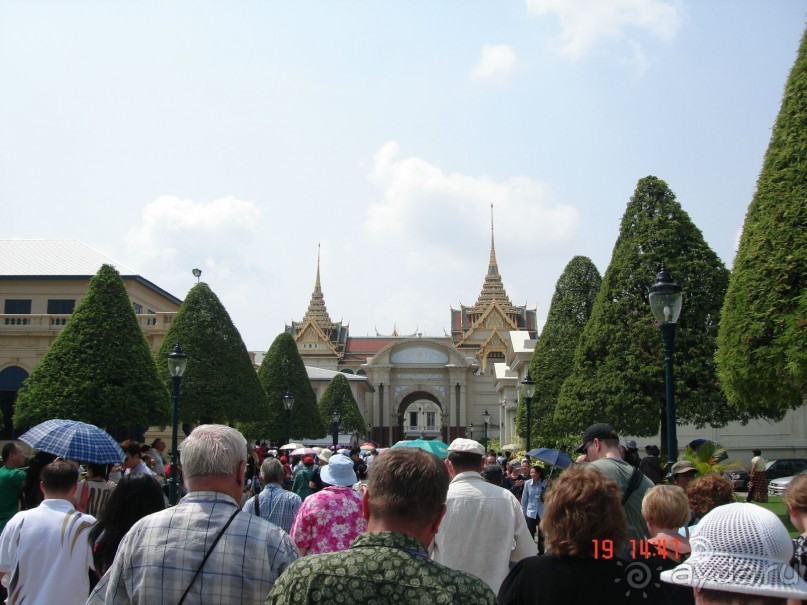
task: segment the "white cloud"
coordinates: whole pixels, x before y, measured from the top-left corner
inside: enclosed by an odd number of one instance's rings
[[[446,173],[443,169],[417,157],[400,158],[398,144],[392,140],[380,148],[375,155],[369,178],[382,192],[383,199],[368,209],[367,227],[372,237],[388,242],[399,240],[416,241],[423,245],[439,245],[451,238],[464,229],[478,229],[489,222],[487,207],[492,202],[496,213],[496,226],[514,244],[536,246],[550,246],[570,239],[579,223],[576,208],[554,202],[547,186],[523,176],[512,177],[502,181],[496,181],[486,176],[472,176],[459,173]],[[536,230],[540,230],[540,238],[536,238]]]
[[[478,61],[471,73],[472,77],[480,79],[486,79],[494,77],[504,77],[510,74],[514,68],[517,61],[517,56],[513,49],[510,45],[486,45],[481,49]]]
[[[225,283],[251,263],[250,254],[260,233],[261,210],[253,203],[230,196],[205,203],[166,195],[153,200],[144,207],[139,224],[130,229],[126,236],[128,256],[136,266],[149,268],[150,279],[164,283],[169,291],[182,297],[182,288],[192,285],[188,277],[193,267],[203,269],[203,281]]]
[[[604,40],[622,42],[629,38],[629,31],[635,30],[668,42],[675,37],[681,22],[682,16],[678,2],[663,0],[527,0],[528,11],[531,16],[540,17],[553,14],[559,19],[562,31],[559,37],[558,53],[573,59],[578,59]]]

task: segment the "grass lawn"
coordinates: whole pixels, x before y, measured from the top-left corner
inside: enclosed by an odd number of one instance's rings
[[[767,509],[775,513],[780,518],[787,528],[790,533],[791,537],[797,537],[800,533],[792,524],[787,513],[787,509],[786,505],[779,496],[768,496],[768,503],[754,503]],[[736,494],[736,496],[738,501],[744,501],[747,494],[743,493]]]

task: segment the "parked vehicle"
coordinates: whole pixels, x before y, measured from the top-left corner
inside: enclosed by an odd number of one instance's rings
[[[784,477],[772,480],[768,485],[768,491],[769,495],[774,496],[782,496],[787,488],[789,484],[796,476],[790,476],[788,477]]]
[[[769,482],[781,478],[789,478],[807,469],[807,459],[800,458],[770,460],[766,464],[765,474]],[[734,469],[726,472],[724,476],[732,482],[735,491],[748,491],[748,485],[750,478],[750,474],[744,469]]]
[[[741,468],[739,469],[734,469],[725,473],[724,476],[732,482],[734,491],[748,491],[748,485],[750,478],[749,472]]]

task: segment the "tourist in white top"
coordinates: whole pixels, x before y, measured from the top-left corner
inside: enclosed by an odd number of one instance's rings
[[[45,499],[38,507],[18,513],[9,521],[0,537],[0,581],[8,588],[9,603],[52,603],[84,605],[89,593],[89,570],[94,569],[91,547],[87,537],[90,528],[95,521],[94,517],[78,512],[74,508],[78,476],[78,470],[66,461],[56,461],[43,468],[41,479]]]
[[[452,479],[449,487],[445,515],[439,531],[436,535],[430,549],[430,554],[434,560],[451,568],[470,573],[482,579],[497,593],[502,582],[509,572],[509,564],[537,554],[537,546],[531,537],[519,502],[510,491],[486,482],[480,473],[482,469],[484,449],[478,442],[467,439],[456,439],[450,444],[447,466]]]

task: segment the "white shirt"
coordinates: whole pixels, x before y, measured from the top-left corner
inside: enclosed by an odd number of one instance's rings
[[[507,490],[486,482],[478,472],[463,472],[454,477],[449,487],[445,515],[430,548],[431,555],[434,560],[450,568],[470,573],[483,579],[496,594],[509,571],[509,561],[517,562],[526,557],[537,555],[537,545],[530,535],[519,501]]]
[[[145,474],[153,476],[156,476],[156,473],[149,468],[142,460],[139,460],[137,464],[133,467],[124,471],[124,476],[137,473],[141,474]]]
[[[62,499],[46,499],[36,508],[20,512],[9,521],[0,537],[0,573],[5,574],[1,583],[8,588],[9,595],[19,591],[14,602],[37,603],[58,603],[82,605],[86,602],[89,592],[88,570],[93,568],[92,551],[87,536],[95,518],[75,511],[72,503]]]

